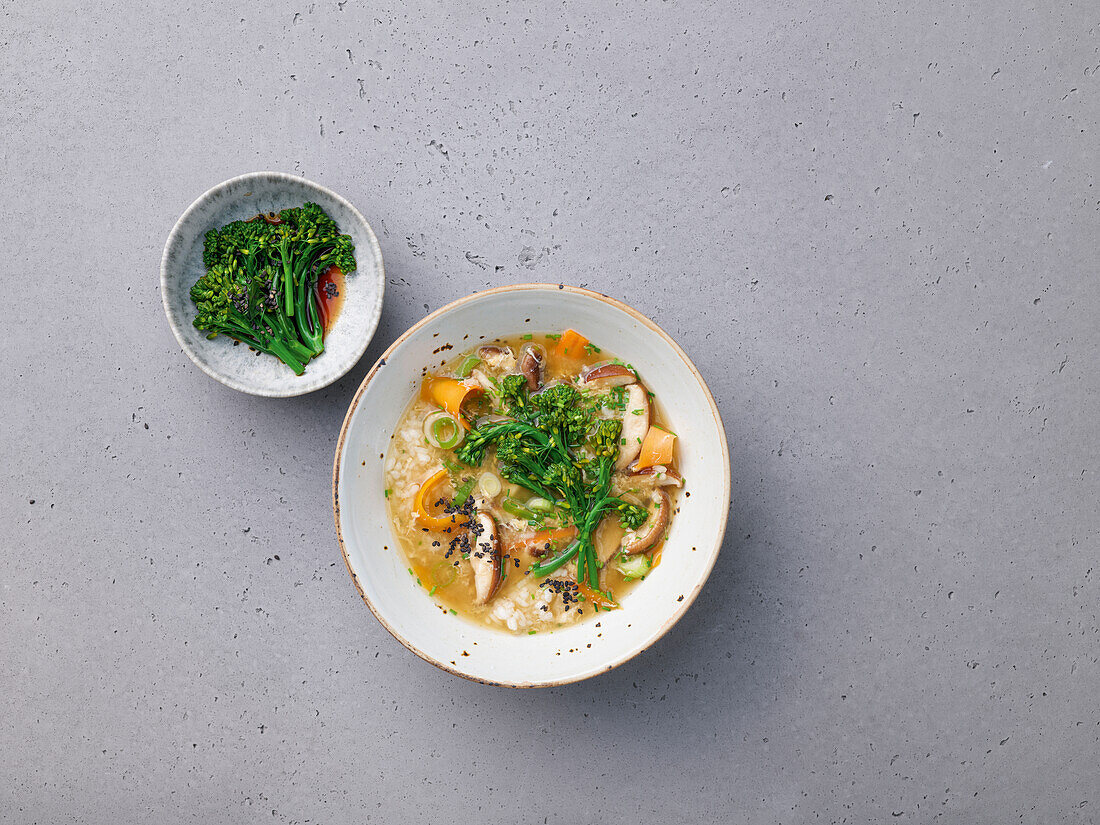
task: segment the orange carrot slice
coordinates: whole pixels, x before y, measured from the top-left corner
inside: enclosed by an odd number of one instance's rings
[[[561,336],[555,349],[555,355],[562,359],[567,358],[578,359],[582,357],[584,353],[584,347],[589,344],[589,340],[579,333],[572,329],[567,329]]]
[[[635,469],[640,470],[657,465],[668,466],[672,463],[676,435],[656,425],[651,425],[643,441]]]
[[[428,392],[433,402],[437,404],[449,413],[467,429],[471,428],[462,415],[462,405],[470,396],[482,394],[483,390],[478,383],[471,381],[461,381],[451,378],[440,377],[431,379],[428,386]]]
[[[613,600],[608,598],[605,594],[597,590],[582,582],[578,583],[578,591],[590,602],[596,605],[602,609],[609,610],[618,608],[619,604]]]
[[[511,553],[543,547],[546,543],[550,543],[556,547],[562,546],[562,544],[574,538],[577,533],[576,527],[571,526],[557,529],[552,529],[523,534],[523,533],[513,536],[508,545],[508,551]]]

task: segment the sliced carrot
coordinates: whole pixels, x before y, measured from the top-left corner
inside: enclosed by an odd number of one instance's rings
[[[466,514],[451,514],[437,515],[430,510],[435,504],[431,501],[434,497],[433,492],[449,475],[447,469],[441,469],[422,483],[414,498],[414,517],[421,526],[436,530],[445,530],[452,527],[465,525],[469,518]]]
[[[579,333],[572,329],[567,329],[561,336],[554,351],[556,356],[563,359],[566,358],[578,359],[582,357],[584,353],[584,347],[589,344],[589,340]]]
[[[651,425],[644,438],[635,469],[640,470],[657,465],[668,466],[672,463],[676,435],[656,425]]]
[[[483,390],[480,385],[472,381],[461,381],[451,378],[440,377],[431,379],[428,386],[428,392],[432,400],[464,425],[467,430],[470,426],[462,415],[462,405],[470,396],[482,394]]]
[[[582,582],[578,583],[578,591],[588,600],[602,609],[608,610],[618,608],[619,604],[600,591],[597,590]]]
[[[549,543],[556,547],[574,538],[577,533],[577,528],[572,526],[562,528],[539,531],[532,533],[515,535],[508,545],[508,552],[513,553],[525,550],[530,550],[541,547]]]

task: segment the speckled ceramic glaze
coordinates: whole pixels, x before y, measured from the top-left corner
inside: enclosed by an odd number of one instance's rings
[[[385,280],[380,248],[370,225],[348,201],[322,186],[299,177],[277,172],[257,172],[230,179],[207,191],[190,206],[175,225],[166,243],[161,266],[161,290],[164,307],[175,336],[186,353],[205,373],[234,389],[261,396],[282,397],[300,395],[327,386],[348,372],[364,354],[380,318]],[[308,200],[317,203],[335,220],[341,231],[354,239],[357,270],[347,274],[343,308],[325,339],[325,351],[307,364],[305,373],[299,377],[275,357],[258,354],[222,335],[210,341],[203,332],[194,328],[195,309],[188,290],[205,271],[202,263],[203,237],[208,230],[264,212],[299,206]]]
[[[547,686],[580,680],[615,667],[650,646],[682,616],[701,589],[712,568],[722,542],[729,505],[730,471],[727,446],[718,410],[699,373],[680,347],[652,321],[620,302],[583,289],[533,284],[492,290],[466,297],[428,316],[399,338],[374,366],[353,398],[338,440],[333,479],[334,510],[339,541],[356,588],[379,620],[402,644],[426,660],[450,672],[479,681],[517,687]],[[420,383],[422,367],[432,369],[483,338],[573,328],[633,364],[649,388],[655,392],[679,438],[679,468],[687,481],[659,566],[623,599],[622,609],[550,633],[516,636],[472,623],[441,610],[408,573],[406,561],[393,536],[385,507],[383,467],[391,433]]]

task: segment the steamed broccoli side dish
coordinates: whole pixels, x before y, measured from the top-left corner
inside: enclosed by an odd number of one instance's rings
[[[191,288],[190,295],[197,308],[194,327],[208,332],[211,339],[222,333],[255,349],[277,357],[298,375],[303,374],[307,362],[324,351],[325,311],[322,298],[318,294],[318,281],[334,268],[346,274],[356,268],[352,238],[340,233],[336,223],[316,204],[307,202],[303,206],[265,214],[208,231],[205,237],[203,259],[207,272]],[[334,294],[331,281],[325,284],[329,296]]]

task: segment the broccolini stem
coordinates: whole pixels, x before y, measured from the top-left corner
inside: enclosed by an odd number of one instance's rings
[[[303,374],[305,361],[309,358],[303,359],[278,340],[272,339],[263,340],[253,331],[236,319],[228,318],[224,322],[224,333],[259,351],[272,355],[280,359],[298,375]]]
[[[293,269],[289,252],[289,238],[284,236],[277,245],[283,265],[284,295],[284,311],[288,317],[294,317],[294,282]]]
[[[314,288],[315,280],[309,268],[301,274],[298,287],[298,305],[301,310],[295,319],[299,337],[315,356],[323,351],[323,326],[321,322],[317,296]]]
[[[577,554],[580,549],[581,545],[579,541],[574,541],[560,553],[549,560],[545,562],[540,562],[534,565],[530,569],[535,575],[540,577],[548,575],[561,567],[567,563]]]
[[[296,376],[304,373],[304,365],[302,361],[298,360],[293,352],[281,342],[273,340],[267,348],[259,347],[258,348],[277,357],[295,372]]]

